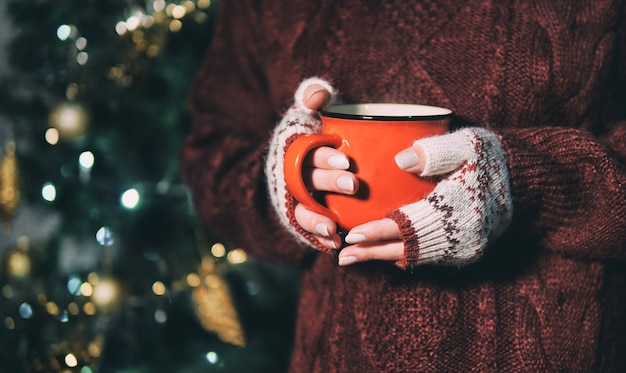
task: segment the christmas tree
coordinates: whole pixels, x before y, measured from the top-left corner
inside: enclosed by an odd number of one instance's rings
[[[217,3],[207,0],[0,0],[2,51],[0,61],[0,218],[3,228],[0,238],[0,372],[279,372],[285,370],[290,351],[297,272],[247,258],[245,249],[219,242],[197,224],[188,194],[178,175],[179,148],[190,127],[185,102],[197,68],[205,55],[215,22]]]

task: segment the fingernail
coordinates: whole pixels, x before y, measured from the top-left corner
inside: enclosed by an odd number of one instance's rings
[[[366,239],[365,235],[361,234],[353,233],[349,233],[349,234],[345,236],[345,242],[351,244],[355,244],[360,243],[366,241]]]
[[[328,158],[327,163],[332,167],[336,169],[348,169],[350,165],[348,160],[345,156],[341,155],[335,155]]]
[[[321,87],[317,87],[313,86],[307,88],[304,93],[304,98],[305,100],[309,100],[312,97],[317,93],[319,92],[323,92],[325,90]]]
[[[338,264],[341,266],[345,266],[353,264],[357,262],[357,258],[353,256],[347,256],[343,257],[340,257],[338,261]]]
[[[408,169],[415,166],[419,164],[419,158],[415,152],[409,149],[406,149],[397,154],[394,159],[399,168],[404,169],[402,170]]]
[[[354,191],[355,186],[353,181],[351,177],[346,176],[342,176],[337,179],[337,186],[342,190],[350,193]]]
[[[320,223],[315,226],[315,228],[316,232],[325,237],[329,237],[330,235],[329,231],[327,226],[321,223]]]
[[[338,249],[337,243],[333,240],[329,239],[324,239],[319,241],[323,243],[322,244],[332,249]]]

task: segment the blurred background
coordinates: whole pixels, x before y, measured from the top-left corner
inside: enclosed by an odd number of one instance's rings
[[[195,218],[189,196],[179,177],[178,160],[180,146],[190,126],[185,104],[191,83],[202,58],[221,58],[205,55],[215,22],[216,0],[0,0],[0,372],[283,372],[290,354],[297,272],[257,261],[245,255],[247,250],[216,239],[220,232],[202,232]]]

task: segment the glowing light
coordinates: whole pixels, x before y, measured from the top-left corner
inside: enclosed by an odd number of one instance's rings
[[[160,281],[155,281],[152,286],[152,290],[155,295],[161,296],[165,294],[166,290],[166,288],[164,284]]]
[[[80,373],[93,373],[93,370],[88,366],[83,366],[80,371]]]
[[[85,282],[81,284],[80,289],[80,293],[85,296],[90,296],[94,293],[93,286],[90,284],[86,282]]]
[[[211,248],[211,253],[214,257],[219,258],[223,257],[225,255],[226,251],[226,250],[225,246],[221,243],[215,243]]]
[[[227,260],[232,263],[235,264],[240,264],[246,262],[247,258],[247,255],[243,249],[236,249],[231,251],[230,251],[227,256]]]
[[[165,10],[166,2],[163,0],[155,0],[152,5],[154,10],[157,12],[163,11],[164,8]]]
[[[128,209],[134,209],[139,204],[140,198],[139,192],[136,189],[132,188],[127,190],[122,194],[120,199],[122,206]]]
[[[155,319],[158,323],[165,323],[167,320],[167,314],[164,310],[158,309],[160,310],[155,311],[154,317]]]
[[[154,17],[148,15],[143,17],[141,23],[142,27],[146,28],[150,28],[154,23]]]
[[[22,251],[13,251],[8,254],[6,258],[7,271],[10,276],[17,278],[24,278],[28,276],[31,272],[31,263],[30,259],[27,254]]]
[[[96,233],[96,239],[99,244],[106,247],[111,246],[115,243],[113,233],[109,227],[101,227]]]
[[[77,304],[73,302],[72,302],[68,304],[67,308],[68,312],[72,315],[78,315],[79,311],[79,308]]]
[[[77,83],[69,83],[66,89],[66,96],[69,101],[74,101],[78,95],[79,87]]]
[[[78,361],[76,357],[71,353],[68,353],[65,357],[65,359],[64,360],[66,365],[71,368],[74,367],[75,367],[78,365]]]
[[[217,363],[219,359],[217,353],[212,351],[211,351],[207,353],[205,357],[206,361],[210,363],[211,364],[215,364]]]
[[[63,102],[53,107],[48,118],[50,126],[57,130],[62,139],[74,139],[84,135],[88,128],[90,117],[88,111],[82,106],[75,103]]]
[[[33,316],[33,312],[32,307],[31,305],[25,302],[25,303],[20,304],[18,312],[22,318],[27,319],[31,318]]]
[[[197,273],[192,273],[188,275],[186,279],[187,280],[187,284],[191,287],[196,287],[200,285],[201,284],[201,280]]]
[[[206,9],[207,8],[211,5],[211,1],[209,0],[198,0],[197,5],[200,8]]]
[[[56,187],[51,183],[45,183],[42,188],[41,192],[42,198],[46,201],[51,202],[55,200],[56,198]]]
[[[47,312],[51,315],[56,315],[59,313],[59,309],[55,302],[50,301],[46,303],[46,308]]]
[[[186,13],[186,9],[185,7],[180,5],[177,5],[173,7],[172,12],[172,17],[176,19],[180,19],[184,17]]]
[[[72,30],[71,26],[67,25],[62,25],[57,28],[57,36],[59,40],[64,41],[68,39],[71,36]]]
[[[116,33],[121,36],[122,35],[124,35],[128,30],[128,29],[125,22],[124,22],[121,21],[116,24],[115,29]]]
[[[13,330],[15,327],[15,322],[13,318],[11,317],[6,317],[4,320],[5,327],[10,330]]]
[[[59,321],[62,323],[66,323],[69,322],[68,310],[64,310],[60,313],[59,317]]]
[[[170,22],[169,27],[170,31],[173,32],[177,32],[181,30],[182,26],[182,22],[179,20],[174,20]]]
[[[188,14],[194,11],[195,9],[195,5],[193,1],[187,0],[182,4],[185,8]]]
[[[78,50],[82,50],[86,48],[87,44],[87,39],[83,37],[80,37],[76,39],[75,45]]]
[[[2,294],[5,298],[9,299],[13,298],[13,289],[8,285],[4,285],[1,290]]]
[[[93,272],[92,272],[88,274],[87,278],[89,283],[90,283],[93,285],[97,285],[100,281],[100,279],[97,273]]]
[[[87,53],[83,51],[79,53],[78,53],[76,57],[76,60],[79,65],[85,65],[87,62],[89,57]]]
[[[48,143],[52,145],[56,145],[58,143],[59,139],[59,133],[57,129],[55,128],[49,128],[45,133],[45,139]]]
[[[116,285],[111,281],[103,281],[95,287],[92,298],[95,303],[100,306],[105,306],[110,304],[117,296],[118,291]]]
[[[80,154],[79,158],[79,162],[80,166],[86,169],[90,169],[93,167],[94,163],[94,158],[95,160],[93,153],[89,151],[85,151]]]
[[[129,31],[134,31],[139,26],[141,22],[141,18],[137,16],[132,16],[128,18],[126,22],[126,26]]]
[[[101,349],[100,342],[99,344],[96,340],[95,342],[90,343],[88,347],[89,354],[93,357],[99,357],[101,353]]]
[[[81,281],[77,276],[72,276],[68,279],[67,286],[68,292],[73,295],[79,295],[81,294],[81,290],[80,290],[82,282]]]

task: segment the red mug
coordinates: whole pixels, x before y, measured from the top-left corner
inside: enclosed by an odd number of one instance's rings
[[[396,165],[394,158],[397,153],[412,146],[413,142],[421,138],[447,133],[453,112],[445,108],[423,105],[384,103],[363,103],[361,104],[339,104],[326,107],[319,111],[322,122],[322,130],[320,134],[302,135],[290,144],[285,154],[284,173],[287,187],[295,199],[309,210],[329,217],[342,228],[347,230],[366,222],[384,218],[389,211],[419,200],[423,198],[435,188],[435,181],[402,170]],[[304,159],[310,151],[321,146],[331,146],[346,154],[350,160],[350,171],[354,173],[360,182],[357,194],[347,195],[339,193],[321,193],[317,200],[313,197],[303,181],[302,170]]]

